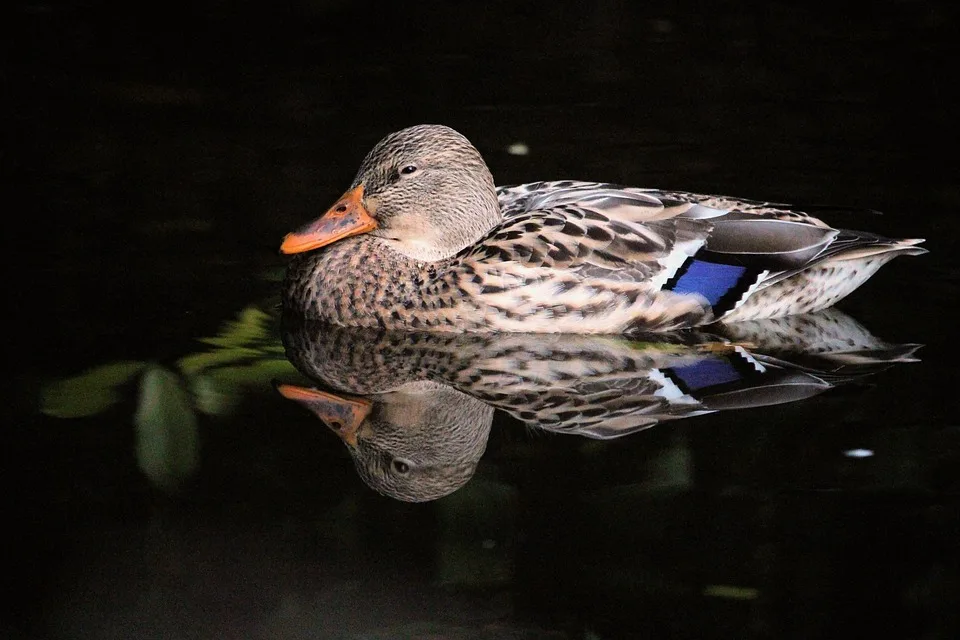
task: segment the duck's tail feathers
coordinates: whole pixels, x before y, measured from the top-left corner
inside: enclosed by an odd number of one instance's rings
[[[893,240],[860,232],[852,232],[844,231],[837,240],[837,250],[830,257],[835,260],[859,259],[884,254],[890,254],[890,258],[900,255],[921,255],[929,252],[926,248],[918,246],[926,240],[921,238]],[[853,236],[847,246],[843,246],[846,234]]]

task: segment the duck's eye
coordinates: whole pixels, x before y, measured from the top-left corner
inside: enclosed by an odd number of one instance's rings
[[[409,472],[411,466],[405,461],[400,459],[396,459],[392,461],[392,465],[395,471],[400,474],[403,475]]]
[[[410,175],[416,172],[419,169],[414,165],[406,165],[399,170],[400,175]]]

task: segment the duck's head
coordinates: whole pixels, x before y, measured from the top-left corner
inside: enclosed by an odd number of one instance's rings
[[[463,135],[448,127],[440,125],[418,125],[387,135],[367,154],[349,190],[321,217],[285,237],[281,246],[281,253],[291,254],[313,250],[355,235],[366,233],[381,239],[397,251],[416,260],[431,261],[451,256],[478,240],[502,219],[492,176],[479,152]]]

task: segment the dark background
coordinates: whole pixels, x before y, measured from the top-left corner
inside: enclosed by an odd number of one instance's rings
[[[890,264],[843,307],[891,342],[924,342],[923,362],[892,375],[835,425],[832,405],[778,414],[776,438],[761,423],[703,421],[674,429],[693,438],[698,470],[694,491],[678,498],[583,505],[579,477],[564,474],[579,454],[571,439],[546,440],[536,452],[491,444],[490,465],[510,469],[527,517],[511,551],[516,575],[508,588],[460,606],[433,594],[427,608],[454,622],[483,619],[489,637],[630,637],[826,637],[884,631],[884,637],[950,637],[957,607],[957,407],[953,360],[958,271],[957,12],[950,2],[855,3],[559,2],[154,2],[121,4],[91,1],[8,3],[4,13],[3,177],[7,220],[11,470],[13,587],[1,629],[30,637],[343,637],[392,622],[391,613],[362,615],[362,603],[376,601],[388,612],[420,610],[428,544],[410,531],[437,531],[437,512],[396,506],[364,493],[338,445],[264,392],[241,417],[208,433],[203,478],[185,497],[161,496],[140,477],[128,456],[130,401],[107,416],[70,422],[37,415],[37,396],[46,382],[115,360],[173,361],[249,303],[272,309],[283,262],[275,252],[281,235],[327,207],[348,185],[365,152],[385,133],[419,122],[444,122],[468,136],[485,156],[499,184],[571,177],[784,201],[844,204],[881,210],[856,224],[886,235],[927,237],[931,255]],[[318,553],[314,528],[345,491],[360,494],[364,542],[332,562],[329,579],[303,569]],[[876,468],[851,491],[849,469],[820,462],[833,445],[844,447],[852,432],[888,443],[892,471]],[[718,603],[684,589],[733,567],[761,580],[760,604]],[[582,481],[594,488],[624,482],[636,461],[673,435],[609,450],[611,471]],[[302,615],[298,633],[264,632],[268,613],[306,602],[327,627]],[[173,572],[143,576],[138,558]],[[148,598],[189,603],[172,612]],[[529,145],[529,156],[506,153],[516,141]],[[305,598],[292,605],[279,594],[293,590]],[[683,578],[658,583],[674,568]],[[322,591],[332,581],[350,589]]]

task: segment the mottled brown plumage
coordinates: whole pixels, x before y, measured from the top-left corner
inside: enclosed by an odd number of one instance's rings
[[[831,305],[858,287],[883,264],[897,255],[924,253],[917,240],[892,240],[869,233],[835,229],[805,212],[783,205],[721,197],[571,181],[533,183],[497,189],[480,153],[461,134],[440,125],[419,125],[388,135],[366,156],[348,193],[322,218],[284,239],[283,252],[300,254],[291,261],[283,290],[286,310],[344,326],[456,332],[496,331],[606,333],[671,330],[723,321],[748,320],[814,311]]]

